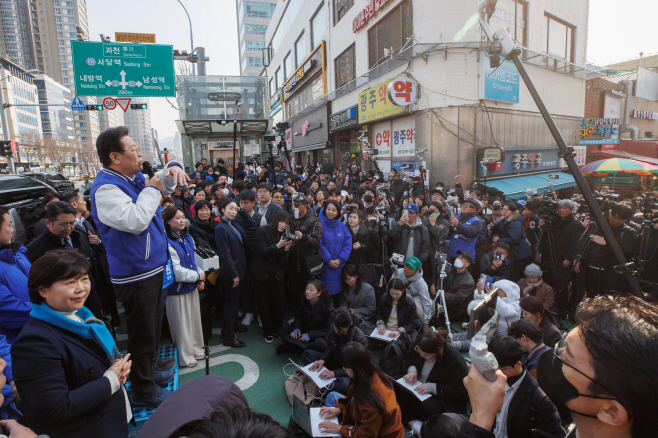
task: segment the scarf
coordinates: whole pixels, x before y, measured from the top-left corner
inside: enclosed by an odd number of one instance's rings
[[[522,296],[524,297],[530,293],[533,289],[538,287],[543,284],[543,280],[541,278],[536,284],[532,284],[528,283],[527,284],[524,288],[522,292]]]
[[[78,322],[72,320],[50,308],[45,302],[41,304],[32,304],[31,317],[35,318],[75,334],[84,339],[95,340],[103,349],[106,353],[111,364],[113,364],[115,359],[121,357],[114,340],[110,332],[103,322],[94,317],[91,311],[84,307],[77,311],[76,315],[86,322],[82,323]]]

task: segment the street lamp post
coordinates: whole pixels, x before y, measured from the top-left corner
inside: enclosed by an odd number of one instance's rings
[[[191,55],[194,51],[193,36],[191,19],[187,10],[181,1],[182,0],[178,0],[178,1],[181,5],[185,11],[187,15],[190,27],[190,31],[191,49],[190,53]],[[196,64],[192,63],[193,72],[193,76],[197,75],[196,74],[196,70],[195,65]]]
[[[3,137],[5,141],[9,141],[9,132],[7,124],[5,112],[3,91],[0,86],[0,122],[2,123]],[[14,163],[13,160],[13,156],[10,155],[7,159],[9,167],[9,172],[13,174],[15,173]],[[0,69],[0,82],[10,78],[17,75],[10,75],[4,78],[4,69]],[[32,69],[25,72],[24,74],[39,73],[41,72],[36,69]]]

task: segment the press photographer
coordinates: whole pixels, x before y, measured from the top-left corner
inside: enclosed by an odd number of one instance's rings
[[[467,252],[471,257],[471,259],[475,258],[475,248],[481,231],[484,225],[481,219],[476,216],[477,211],[481,208],[481,203],[476,199],[472,198],[468,198],[462,202],[462,213],[456,216],[450,216],[451,227],[449,253],[452,258],[457,258],[459,251]]]
[[[391,242],[391,248],[392,252],[403,256],[405,261],[412,257],[417,257],[422,262],[428,259],[429,253],[429,232],[420,219],[420,211],[418,206],[410,203],[406,207],[400,220],[396,223],[394,223],[388,235]]]

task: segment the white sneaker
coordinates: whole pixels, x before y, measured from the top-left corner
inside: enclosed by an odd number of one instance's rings
[[[262,322],[260,316],[258,316],[258,324],[260,328],[264,327],[262,326]]]
[[[246,313],[242,321],[242,325],[246,327],[248,327],[252,322],[254,318],[254,314],[252,313]]]
[[[288,320],[288,325],[289,325],[293,324],[291,323],[294,322],[294,317]]]
[[[468,328],[469,324],[469,323],[466,322],[462,324],[462,329],[466,330]]]

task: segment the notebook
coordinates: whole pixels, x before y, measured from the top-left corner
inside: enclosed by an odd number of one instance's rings
[[[416,396],[419,400],[423,401],[431,397],[433,395],[429,393],[421,394],[417,391],[415,391],[415,387],[416,388],[424,383],[418,380],[416,380],[412,385],[404,381],[404,377],[397,380],[394,380],[394,382],[409,392]]]
[[[390,342],[396,340],[401,335],[399,334],[395,337],[388,337],[392,330],[386,330],[384,334],[382,335],[380,334],[378,329],[376,327],[371,334],[370,333],[369,337],[379,340],[387,342]]]

